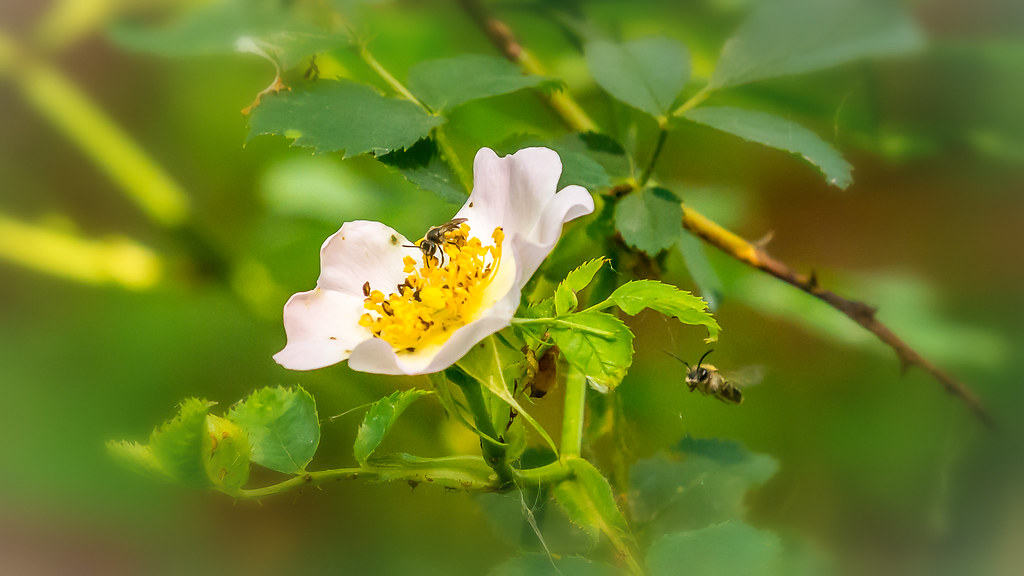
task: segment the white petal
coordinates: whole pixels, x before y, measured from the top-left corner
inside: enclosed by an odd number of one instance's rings
[[[293,295],[286,304],[284,310],[284,325],[287,337],[287,346],[273,357],[275,361],[286,368],[296,370],[308,370],[328,366],[346,359],[360,342],[372,336],[368,330],[358,325],[358,321],[364,312],[362,295],[356,296],[332,290],[317,289]]]
[[[544,207],[555,193],[561,170],[561,163],[556,151],[544,148],[527,148],[500,159],[491,149],[483,148],[477,153],[474,163],[474,189],[468,200],[455,217],[467,218],[474,234],[486,241],[495,227],[503,226],[507,234],[512,232],[533,229]]]
[[[352,221],[344,224],[339,231],[326,240],[321,249],[321,273],[316,286],[326,290],[335,290],[363,298],[363,284],[369,281],[371,290],[379,290],[385,294],[393,293],[405,277],[403,259],[407,255],[418,259],[421,253],[417,249],[404,246],[413,244],[395,230],[381,223],[372,221]]]
[[[565,188],[552,197],[542,211],[539,220],[531,231],[513,236],[512,244],[515,256],[523,278],[523,284],[529,279],[552,250],[560,237],[564,223],[593,212],[594,208],[593,198],[585,188],[573,185]]]

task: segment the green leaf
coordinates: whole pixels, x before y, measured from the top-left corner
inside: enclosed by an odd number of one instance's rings
[[[249,476],[251,448],[246,431],[229,420],[213,415],[207,415],[207,434],[203,440],[203,450],[208,478],[213,485],[220,490],[230,494],[236,491],[247,482]]]
[[[656,541],[648,551],[647,564],[651,576],[674,576],[681,573],[681,567],[685,566],[685,575],[690,576],[717,576],[727,574],[742,574],[750,576],[768,576],[781,573],[782,559],[782,546],[779,538],[773,533],[756,529],[744,523],[731,521],[698,530],[669,534]]]
[[[433,139],[422,139],[406,150],[397,150],[376,158],[422,190],[437,194],[442,200],[454,204],[462,204],[469,194],[462,186],[457,175],[441,157],[437,146]]]
[[[903,3],[890,0],[765,0],[755,3],[751,16],[725,44],[709,84],[709,88],[717,89],[779,76],[812,72],[861,58],[904,54],[922,46],[922,36]]]
[[[391,427],[410,404],[422,396],[431,393],[424,390],[413,389],[404,391],[398,391],[373,403],[366,414],[358,430],[354,445],[354,454],[357,461],[364,466],[369,458],[387,435]]]
[[[745,496],[751,488],[761,485],[774,475],[779,465],[771,456],[751,453],[737,443],[707,439],[696,439],[687,437],[670,453],[640,460],[631,468],[629,498],[632,519],[648,533],[663,533],[701,528],[729,520],[742,518],[746,511]]]
[[[615,388],[625,376],[632,362],[633,350],[632,342],[633,334],[623,322],[610,314],[594,311],[586,311],[569,316],[563,323],[549,325],[548,330],[569,364],[586,376],[588,383],[599,392],[605,393]]]
[[[712,342],[716,340],[721,329],[717,322],[707,310],[707,303],[702,299],[672,285],[650,280],[640,280],[623,284],[612,293],[608,298],[627,314],[634,315],[647,307],[668,316],[676,318],[684,324],[705,326],[709,335],[704,342]]]
[[[407,148],[428,135],[431,129],[443,122],[442,118],[430,115],[414,103],[384,96],[372,88],[349,81],[331,81],[323,80],[307,86],[267,95],[253,111],[249,119],[250,138],[264,134],[277,134],[293,140],[293,145],[312,148],[317,152],[342,152],[344,158],[366,153],[381,155],[399,149]]]
[[[549,556],[545,554],[533,553],[525,553],[512,558],[493,569],[487,576],[614,576],[620,573],[611,566],[601,563],[597,563],[580,556]]]
[[[590,42],[585,46],[585,55],[591,74],[599,85],[616,99],[645,112],[656,118],[667,116],[690,76],[690,55],[685,46],[673,39],[662,37],[651,37],[632,41],[619,45],[601,40]]]
[[[252,448],[251,457],[252,461],[271,469],[290,474],[302,473],[312,458],[318,446],[320,435],[320,428],[314,398],[302,388],[267,387],[256,391],[243,401],[233,407],[227,417],[246,431]]]
[[[474,346],[457,364],[467,375],[481,383],[489,392],[514,409],[531,425],[552,449],[557,454],[557,447],[545,429],[517,401],[511,391],[516,386],[517,380],[522,374],[521,354],[500,341],[497,336],[492,335]]]
[[[653,256],[673,245],[683,230],[682,223],[682,206],[680,201],[672,192],[662,188],[648,188],[631,193],[618,201],[615,210],[615,226],[626,243]]]
[[[563,281],[557,286],[554,298],[556,315],[562,316],[574,312],[579,303],[575,293],[585,288],[590,284],[594,277],[606,261],[604,258],[596,258],[581,265],[569,273]]]
[[[589,461],[579,458],[570,458],[565,461],[573,473],[572,479],[563,481],[555,486],[553,492],[555,498],[571,522],[588,533],[595,540],[603,533],[619,552],[629,552],[632,542],[632,537],[625,519],[618,507],[610,485],[603,475]]]
[[[477,55],[464,55],[457,57],[420,62],[411,68],[408,75],[408,87],[419,99],[436,112],[450,110],[468,101],[505,94],[536,86],[545,81],[543,77],[523,74],[517,65],[501,57]]]
[[[154,478],[169,479],[168,474],[164,471],[148,445],[144,445],[137,442],[121,441],[108,441],[106,446],[111,456],[120,463],[137,473]]]
[[[743,139],[799,155],[812,164],[818,167],[829,184],[845,190],[852,182],[852,166],[846,162],[838,151],[812,131],[781,117],[758,111],[729,107],[701,107],[686,112],[682,117],[718,130],[738,136]]]
[[[211,483],[207,475],[204,441],[208,436],[206,420],[208,409],[214,404],[195,398],[182,401],[177,417],[164,423],[151,434],[149,445],[152,455],[159,464],[160,468],[172,479],[191,487],[208,487]]]

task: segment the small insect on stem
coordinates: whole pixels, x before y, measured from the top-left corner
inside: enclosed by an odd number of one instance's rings
[[[440,251],[439,261],[439,265],[443,267],[445,253],[443,247],[445,244],[454,243],[449,241],[447,236],[458,229],[468,219],[464,218],[456,218],[442,225],[430,227],[422,239],[416,245],[402,245],[405,247],[416,248],[420,249],[423,254],[425,263],[429,262],[429,259],[434,257],[437,252]]]

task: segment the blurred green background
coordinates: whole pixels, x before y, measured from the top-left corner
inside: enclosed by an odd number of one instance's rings
[[[343,365],[308,373],[287,372],[270,359],[285,343],[279,312],[289,294],[314,286],[320,243],[347,219],[381,219],[413,238],[457,209],[416,188],[371,159],[313,155],[273,136],[247,140],[243,110],[274,75],[268,62],[240,55],[168,60],[123,50],[108,40],[102,19],[64,47],[28,49],[52,2],[12,1],[0,5],[0,31],[25,50],[13,59],[0,55],[0,551],[0,571],[12,574],[158,574],[405,573],[482,574],[514,552],[519,539],[506,540],[475,497],[426,488],[351,482],[253,503],[182,490],[137,477],[117,467],[103,449],[108,438],[142,439],[188,395],[230,404],[259,386],[301,384],[317,398],[321,418],[340,413],[401,387],[426,386],[425,379],[380,377],[353,372]],[[708,249],[723,290],[716,316],[724,330],[713,359],[718,367],[763,366],[767,377],[738,408],[686,393],[680,366],[660,352],[667,341],[694,358],[703,351],[700,331],[642,315],[631,323],[637,333],[635,367],[621,387],[635,457],[651,456],[686,435],[731,439],[778,460],[779,473],[748,497],[750,523],[803,542],[840,574],[1019,574],[1024,564],[1024,475],[1021,374],[1024,370],[1024,107],[1024,5],[1010,0],[913,2],[912,8],[930,43],[919,55],[753,84],[720,99],[784,113],[837,144],[855,168],[855,184],[843,194],[828,188],[813,170],[786,155],[690,124],[672,132],[658,174],[695,207],[750,239],[775,231],[770,251],[799,270],[815,269],[823,284],[880,306],[880,317],[927,356],[976,389],[992,410],[1002,430],[988,432],[923,372],[901,374],[894,354],[835,311]],[[183,189],[191,205],[186,227],[170,229],[146,216],[58,125],[40,114],[9,69],[26,60],[51,66],[85,94]],[[706,75],[749,2],[732,0],[680,2],[584,2],[590,21],[621,38],[663,33],[687,43],[698,75]],[[366,8],[376,56],[399,76],[421,59],[494,51],[455,5],[447,2],[401,1]],[[558,136],[558,123],[533,92],[521,92],[464,105],[451,118],[453,140],[465,164],[480,145],[496,147],[518,133]],[[555,23],[523,1],[499,4],[502,16],[604,127],[621,121]],[[399,424],[389,443],[426,456],[476,448],[434,402],[419,402]],[[314,469],[348,463],[358,414],[325,423]],[[666,264],[666,280],[694,289],[678,254]],[[542,420],[558,422],[558,393],[537,407]]]

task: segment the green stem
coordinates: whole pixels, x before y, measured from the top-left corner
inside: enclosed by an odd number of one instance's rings
[[[399,462],[391,464],[371,465],[365,467],[343,468],[305,473],[276,484],[260,488],[240,490],[230,495],[240,499],[256,499],[270,496],[306,486],[315,486],[330,481],[365,479],[384,482],[399,481],[439,485],[446,488],[472,492],[496,492],[502,489],[503,484],[493,482],[490,477],[490,470],[479,457],[467,456],[457,456],[442,458],[420,458],[409,455],[395,455]]]
[[[536,468],[521,470],[514,470],[514,476],[517,484],[521,486],[526,485],[534,486],[551,485],[568,479],[572,477],[571,469],[561,460]]]
[[[706,86],[691,97],[672,113],[673,116],[682,116],[688,111],[699,105],[711,95],[712,89]]]
[[[647,182],[650,177],[662,151],[665,142],[667,138],[668,132],[666,125],[667,123],[658,122],[661,124],[657,141],[651,158],[638,183],[638,187],[642,188]]]
[[[420,100],[402,83],[393,76],[372,54],[364,44],[359,49],[359,54],[362,60],[383,80],[396,92],[405,99],[415,104],[430,114],[435,115],[436,113]],[[454,149],[443,130],[441,125],[433,129],[434,142],[438,145],[441,158],[453,171],[467,194],[472,190],[472,180],[460,161]]]
[[[359,54],[361,59],[382,79],[394,90],[398,93],[405,99],[416,104],[426,111],[432,113],[432,111],[414,95],[383,66],[375,58],[365,45],[359,48]]]
[[[443,128],[444,125],[434,127],[433,132],[434,140],[438,147],[441,158],[453,171],[468,195],[472,190],[472,179],[460,161]]]
[[[514,325],[557,325],[583,332],[592,334],[606,338],[614,337],[613,333],[573,322],[564,318],[558,317],[550,317],[548,318],[513,318],[511,322]]]
[[[452,382],[459,386],[462,390],[477,428],[482,432],[481,439],[481,448],[485,462],[491,467],[498,476],[499,484],[503,485],[511,482],[513,478],[513,472],[506,458],[506,445],[493,443],[488,438],[496,438],[500,441],[502,437],[496,431],[484,398],[482,384],[458,370],[449,370],[446,374]]]
[[[586,376],[577,370],[570,368],[566,379],[561,446],[562,457],[577,456],[581,455],[582,440],[586,403]]]

